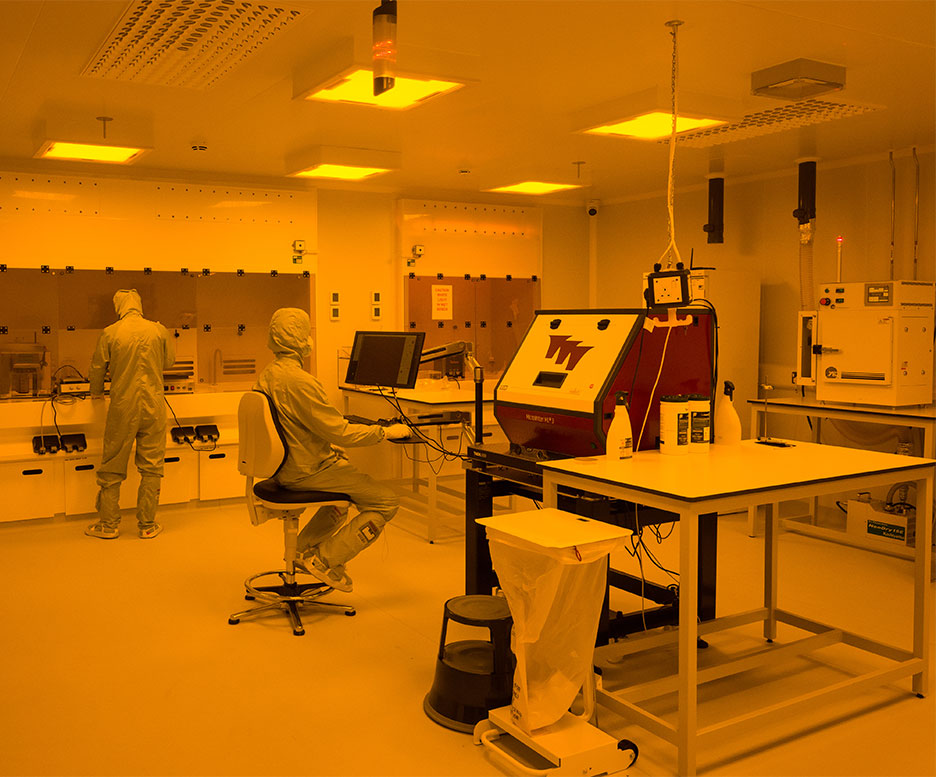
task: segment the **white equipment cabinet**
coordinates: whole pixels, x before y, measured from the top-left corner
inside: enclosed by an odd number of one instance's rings
[[[32,451],[32,438],[41,432],[47,435],[55,432],[49,421],[50,413],[46,400],[0,402],[0,479],[6,496],[0,514],[0,522],[93,513],[98,490],[96,474],[101,461],[102,439],[107,403],[83,401],[57,406],[57,421],[62,434],[84,433],[88,446],[86,451],[38,455]],[[211,500],[243,496],[243,479],[237,472],[237,408],[242,392],[220,392],[171,396],[170,400],[181,425],[215,424],[219,428],[221,444],[212,450],[194,450],[187,445],[167,440],[163,478],[161,482],[159,504],[164,505],[184,503],[194,499]],[[140,477],[131,454],[126,481],[121,486],[120,505],[125,511],[135,508]],[[176,423],[170,414],[166,429],[171,429]],[[195,448],[208,447],[205,443],[195,443]]]
[[[933,398],[934,283],[920,281],[885,281],[823,284],[818,289],[819,306],[813,343],[817,400],[827,402],[844,402],[895,407],[931,403]]]
[[[37,517],[49,517],[64,511],[64,499],[62,462],[46,457],[44,461],[24,461],[0,463],[0,480],[4,485],[4,501],[3,508],[0,512],[0,521],[14,521]]]
[[[218,499],[235,497],[244,495],[244,478],[239,473],[237,467],[238,445],[219,445],[214,451],[198,451],[198,498],[202,500]]]

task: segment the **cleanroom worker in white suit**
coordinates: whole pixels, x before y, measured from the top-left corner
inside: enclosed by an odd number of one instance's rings
[[[332,506],[320,508],[298,535],[297,549],[301,555],[300,566],[319,580],[339,590],[351,591],[351,580],[344,567],[347,562],[376,540],[385,525],[398,511],[398,500],[393,491],[354,467],[339,446],[364,446],[378,443],[385,439],[401,439],[410,436],[409,428],[401,423],[385,427],[350,423],[329,402],[321,383],[304,369],[303,361],[312,351],[310,318],[304,310],[284,307],[273,314],[268,333],[268,346],[276,357],[261,373],[254,388],[268,395],[276,408],[289,450],[287,458],[275,477],[284,488],[298,490],[318,490],[347,494],[359,513],[348,521],[348,512]]]
[[[155,537],[163,528],[154,521],[163,473],[166,438],[166,410],[163,387],[163,371],[175,362],[175,343],[162,324],[143,318],[141,299],[136,290],[118,290],[114,297],[114,306],[119,320],[105,329],[100,336],[92,360],[89,378],[91,397],[100,399],[103,395],[105,371],[110,371],[110,400],[104,433],[102,462],[97,472],[99,491],[97,498],[98,521],[86,529],[86,535],[107,539],[117,537],[119,533],[120,511],[118,502],[121,483],[125,480],[131,449],[136,442],[135,463],[141,475],[137,503],[138,536],[145,539]]]

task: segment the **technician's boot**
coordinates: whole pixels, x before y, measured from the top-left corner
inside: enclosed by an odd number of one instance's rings
[[[109,527],[101,522],[89,525],[85,530],[85,535],[105,539],[111,539],[119,537],[119,529],[116,527]]]
[[[140,538],[146,538],[154,537],[162,530],[155,522],[155,516],[160,494],[160,476],[141,473],[141,481],[138,489],[137,504],[137,519]]]
[[[119,498],[120,482],[100,486],[96,499],[96,507],[98,515],[98,521],[87,528],[84,533],[89,536],[105,539],[111,539],[119,536],[120,511],[119,506]]]
[[[331,535],[344,523],[347,518],[348,512],[347,507],[343,510],[334,505],[328,505],[318,509],[299,534],[297,538],[297,552],[302,555]]]

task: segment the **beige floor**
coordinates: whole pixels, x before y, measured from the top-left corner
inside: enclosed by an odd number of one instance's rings
[[[230,627],[226,616],[242,606],[241,582],[248,573],[274,566],[282,550],[279,523],[250,527],[242,506],[233,502],[162,510],[165,533],[151,542],[136,539],[131,519],[125,519],[127,534],[112,542],[83,537],[84,519],[0,524],[2,668],[0,672],[0,773],[7,775],[503,775],[466,736],[438,726],[423,715],[422,699],[431,684],[444,600],[463,591],[463,545],[459,540],[430,545],[402,527],[418,525],[402,515],[377,544],[354,562],[355,592],[339,597],[358,606],[358,616],[308,616],[306,637],[295,638],[279,616]],[[829,704],[781,725],[766,726],[752,735],[728,739],[699,753],[701,773],[725,775],[936,775],[934,701],[914,698],[905,682],[845,702]],[[909,641],[910,564],[902,561],[786,533],[781,544],[781,605],[903,645]],[[747,538],[741,516],[720,523],[719,602],[722,613],[756,605],[761,584],[762,541]],[[828,656],[759,672],[766,694],[777,697],[842,677],[828,657],[858,670],[863,658],[830,652]],[[640,744],[641,755],[631,775],[674,774],[674,749],[603,711],[601,725]],[[717,719],[751,700],[735,679],[704,688],[702,715]],[[641,665],[618,663],[612,645],[600,652],[610,680],[617,672],[650,674],[674,657],[663,652]],[[725,651],[761,649],[755,630],[714,640],[703,662]],[[673,558],[675,537],[657,548],[662,561]],[[658,700],[660,715],[673,714],[672,701]]]

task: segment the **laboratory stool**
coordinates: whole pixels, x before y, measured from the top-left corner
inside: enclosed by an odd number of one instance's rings
[[[306,574],[296,568],[299,517],[305,509],[332,505],[344,510],[351,502],[346,494],[312,490],[299,491],[283,488],[273,477],[286,459],[288,448],[272,400],[262,392],[252,391],[244,394],[238,407],[239,445],[238,469],[246,477],[246,501],[251,523],[256,526],[274,517],[283,521],[285,568],[253,574],[245,580],[246,600],[260,602],[258,606],[230,615],[228,623],[236,626],[243,618],[275,610],[284,610],[289,617],[294,635],[301,636],[305,633],[299,608],[306,607],[342,612],[351,617],[357,612],[352,606],[318,600],[335,589],[323,582],[297,582],[297,575]],[[279,579],[279,583],[259,585],[264,578]],[[257,476],[265,479],[255,483]]]
[[[506,600],[502,597],[483,595],[465,595],[452,598],[445,602],[440,643],[433,684],[424,701],[424,710],[431,719],[443,726],[458,731],[470,733],[478,722],[487,717],[489,710],[509,704],[511,700],[515,662],[510,647],[512,620]],[[462,624],[488,628],[490,640],[466,640],[445,644],[449,620]]]

